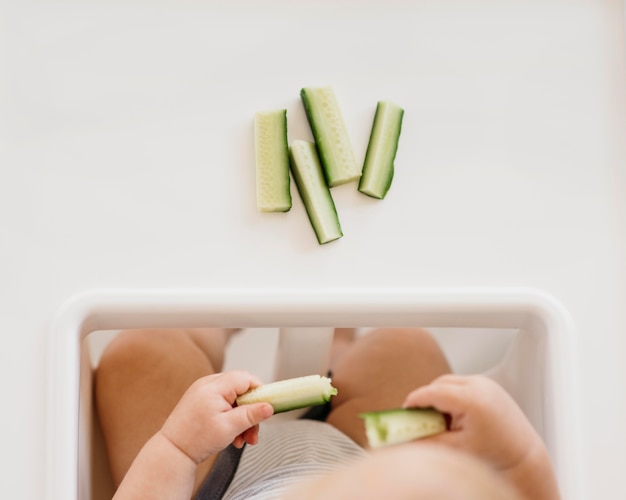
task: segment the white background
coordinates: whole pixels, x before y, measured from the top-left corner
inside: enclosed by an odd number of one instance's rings
[[[72,295],[93,288],[397,286],[532,286],[554,295],[570,312],[577,324],[589,498],[615,498],[621,487],[626,458],[624,344],[626,329],[626,247],[625,58],[623,2],[619,1],[428,0],[419,2],[139,1],[6,1],[0,2],[0,326],[4,341],[0,354],[2,473],[2,497],[37,499],[43,495],[45,352],[51,317]],[[287,107],[290,139],[310,137],[298,97],[301,86],[333,84],[340,101],[358,158],[362,158],[376,100],[388,97],[406,108],[394,183],[384,202],[360,196],[353,184],[333,190],[345,238],[319,247],[293,185],[294,207],[288,214],[259,214],[255,207],[252,119],[255,110]]]

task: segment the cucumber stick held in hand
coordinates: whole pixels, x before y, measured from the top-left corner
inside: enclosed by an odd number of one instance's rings
[[[317,375],[310,375],[266,384],[252,389],[238,397],[236,401],[238,405],[266,402],[272,405],[275,413],[284,412],[306,407],[320,405],[330,401],[331,397],[337,394],[337,389],[333,386],[330,378]]]
[[[446,431],[446,422],[443,414],[431,408],[402,408],[389,410],[366,412],[359,415],[364,421],[366,434],[370,448],[378,448],[395,444],[399,444],[436,434]],[[338,394],[337,389],[333,386],[330,378],[318,375],[311,375],[274,382],[256,387],[237,397],[236,402],[237,406],[262,402],[271,404],[275,413],[279,413],[324,404],[330,401],[332,397]]]
[[[364,421],[367,440],[371,448],[379,448],[385,446],[403,443],[441,433],[446,431],[446,422],[443,414],[431,408],[404,408],[363,413],[359,415]]]

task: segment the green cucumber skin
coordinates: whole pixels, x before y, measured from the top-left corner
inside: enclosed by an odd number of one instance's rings
[[[391,186],[394,175],[394,164],[399,142],[404,114],[404,110],[390,101],[378,101],[362,172],[362,176],[359,183],[359,191],[369,196],[380,199],[384,199]]]
[[[257,113],[255,117],[255,135],[257,163],[257,206],[260,212],[288,212],[292,206],[292,200],[290,190],[289,155],[287,140],[287,114],[286,109]],[[273,161],[269,167],[266,161],[260,164],[259,156],[265,150],[266,159],[269,155]]]
[[[394,416],[401,416],[407,414],[414,413],[418,415],[421,413],[430,414],[438,414],[442,416],[444,415],[437,410],[431,407],[425,408],[397,408],[386,410],[367,412],[363,412],[359,414],[359,417],[365,420],[369,419],[373,421],[378,420],[385,419],[389,417],[394,418]]]
[[[396,415],[400,416],[404,414],[410,413],[414,413],[418,414],[423,412],[432,413],[441,413],[431,407],[426,407],[422,408],[396,408],[385,410],[374,411],[368,412],[363,412],[358,415],[364,419],[372,417],[375,418],[383,418]]]
[[[331,397],[336,394],[336,392],[328,396],[324,395],[320,396],[320,398],[312,398],[307,400],[303,399],[295,403],[292,401],[287,402],[283,402],[272,404],[274,410],[274,414],[286,412],[299,409],[322,405],[330,401]]]
[[[291,168],[296,186],[305,206],[308,217],[316,235],[319,244],[325,244],[340,238],[343,236],[336,209],[330,190],[325,180],[317,151],[314,144],[306,141],[295,141],[290,148]],[[304,154],[309,155],[310,161],[308,167],[302,164],[302,158],[298,158],[299,153],[298,148],[306,147]],[[330,220],[323,217],[325,210],[327,214],[332,214]]]
[[[316,88],[306,87],[301,89],[300,95],[305,111],[318,151],[320,160],[328,187],[333,187],[355,181],[361,177],[361,170],[357,165],[356,160],[345,124],[334,95],[334,91],[332,91],[337,112],[337,120],[341,123],[334,123],[338,128],[328,135],[342,136],[345,140],[342,151],[344,158],[343,164],[349,163],[349,170],[346,174],[337,164],[340,163],[336,157],[338,153],[334,150],[333,144],[328,144],[332,141],[326,139],[325,125],[320,123],[316,117],[317,113],[315,101],[315,92],[327,90],[323,88]]]

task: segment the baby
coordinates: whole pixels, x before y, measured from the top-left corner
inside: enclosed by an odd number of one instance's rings
[[[486,376],[453,376],[440,348],[428,332],[418,329],[380,329],[353,340],[332,363],[333,383],[340,392],[317,419],[268,421],[259,436],[259,424],[272,417],[272,406],[264,402],[236,407],[234,399],[262,382],[248,371],[219,372],[230,331],[218,330],[146,330],[123,332],[106,349],[96,375],[96,399],[114,480],[118,486],[114,499],[295,498],[313,499],[372,498],[428,498],[559,499],[558,489],[546,447],[517,405],[501,387]],[[401,407],[434,407],[450,417],[449,431],[414,442],[370,452],[359,412]]]

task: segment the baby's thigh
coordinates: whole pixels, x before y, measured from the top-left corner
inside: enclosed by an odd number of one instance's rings
[[[226,333],[220,329],[185,330],[179,329],[141,329],[121,331],[106,347],[95,375],[95,400],[99,421],[102,429],[112,476],[117,487],[142,447],[158,431],[189,386],[199,378],[217,372],[212,363],[208,346],[215,346],[216,354],[213,358],[219,360],[223,356],[217,349],[223,349]],[[212,461],[206,461],[198,467],[198,484],[212,466]]]
[[[366,447],[366,440],[363,423],[358,414],[365,411],[372,411],[399,407],[409,392],[418,387],[429,383],[439,376],[450,372],[449,364],[435,339],[426,330],[414,328],[381,328],[373,331],[357,339],[339,361],[333,371],[333,383],[338,389],[338,395],[333,398],[331,410],[327,421],[350,437],[360,445]]]

